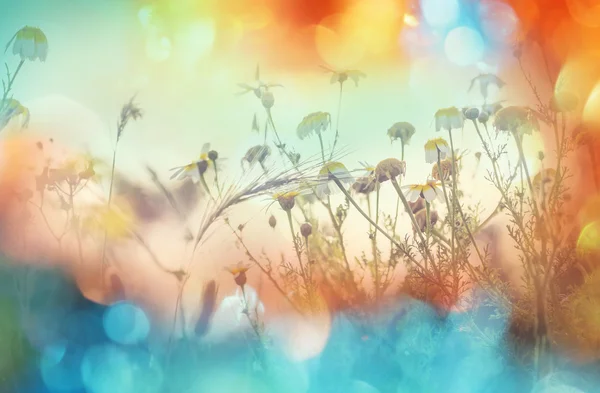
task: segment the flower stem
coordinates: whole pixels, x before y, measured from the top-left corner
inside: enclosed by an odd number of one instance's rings
[[[312,308],[312,297],[311,288],[309,284],[310,279],[307,274],[302,261],[300,249],[299,249],[296,235],[294,230],[292,217],[291,210],[286,210],[286,212],[289,224],[290,232],[292,236],[294,247],[298,261],[301,273],[302,279],[304,283],[307,297]]]
[[[374,262],[375,296],[375,302],[377,303],[379,299],[380,280],[379,273],[378,259],[377,236],[377,231],[373,231],[372,237],[373,253]],[[380,185],[377,182],[376,187],[376,198],[375,219],[375,223],[378,224],[379,216]]]
[[[116,165],[116,161],[118,146],[118,140],[117,140],[114,147],[111,168],[111,174],[110,179],[109,192],[107,204],[107,210],[111,208],[112,199],[114,183],[114,178]],[[103,288],[105,284],[104,281],[104,277],[106,269],[106,251],[107,245],[108,231],[105,227],[103,238],[103,243],[101,261],[101,273],[103,285]]]
[[[0,104],[0,113],[3,113],[4,110],[8,104],[7,99],[11,90],[17,75],[21,69],[25,61],[26,60],[21,60],[18,65],[14,72],[8,81],[7,85],[4,87],[3,98],[1,103]],[[7,71],[8,73],[8,69],[7,67]]]
[[[330,155],[330,161],[333,157],[333,156],[339,137],[339,126],[341,113],[341,109],[343,93],[343,82],[339,82],[340,85],[338,102],[336,124],[336,132],[335,134],[333,146]]]
[[[218,171],[217,164],[216,160],[212,160],[214,171],[215,178],[214,179],[216,187],[218,192],[219,198],[221,198],[222,194],[221,188],[219,182]]]

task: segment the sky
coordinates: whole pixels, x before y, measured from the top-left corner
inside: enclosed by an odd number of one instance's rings
[[[513,55],[515,38],[525,31],[543,31],[550,49],[552,74],[565,73],[566,84],[589,94],[591,81],[582,76],[591,73],[590,35],[600,24],[600,10],[582,0],[567,1],[571,17],[565,19],[547,2],[545,8],[528,2],[422,0],[420,15],[410,3],[388,0],[321,1],[319,7],[293,2],[228,0],[199,2],[187,0],[160,1],[116,0],[22,0],[18,2],[0,0],[0,42],[7,41],[24,25],[40,27],[48,37],[49,51],[46,62],[26,62],[15,83],[13,95],[32,111],[29,128],[21,131],[13,121],[7,133],[54,138],[60,145],[76,151],[87,150],[106,159],[111,158],[119,110],[134,94],[144,113],[143,119],[130,125],[119,144],[118,170],[150,188],[144,165],[154,166],[163,180],[168,181],[169,169],[196,159],[204,142],[228,159],[224,179],[232,182],[240,176],[239,160],[250,146],[262,143],[263,135],[250,131],[254,114],[262,126],[266,112],[253,94],[239,95],[238,83],[252,83],[258,63],[263,81],[284,85],[273,89],[275,104],[271,112],[282,139],[307,158],[319,153],[317,138],[300,141],[295,136],[296,127],[305,115],[318,111],[331,112],[333,120],[337,117],[338,89],[319,65],[340,69],[360,69],[368,76],[356,86],[349,81],[344,86],[340,120],[340,146],[350,153],[342,159],[348,169],[358,169],[360,160],[375,165],[379,160],[400,155],[400,144],[391,144],[386,134],[391,124],[407,120],[418,130],[406,150],[407,184],[424,182],[432,168],[425,163],[423,144],[436,136],[433,114],[440,108],[483,104],[477,88],[467,91],[471,79],[481,73],[495,73],[508,83],[502,90],[492,90],[490,100],[506,100],[515,105],[534,105],[534,97]],[[204,282],[213,277],[223,278],[223,265],[244,258],[227,232],[214,237],[199,254],[198,275],[189,298],[192,307]],[[286,217],[274,208],[266,213],[264,199],[239,209],[239,217],[254,218],[247,240],[259,253],[262,246],[274,253],[292,254],[290,235],[284,230],[273,231],[265,245],[266,222],[272,211],[282,223]],[[466,173],[474,176],[466,191],[493,208],[497,197],[483,178],[485,165],[476,169],[473,153],[481,150],[471,125],[454,134],[459,147],[472,153],[465,160]],[[145,229],[150,242],[157,245],[157,254],[176,266],[187,252],[178,238],[173,239],[173,223]],[[176,286],[155,271],[143,271],[144,261],[119,268],[142,273],[130,283],[140,298],[148,296],[159,279],[166,293],[172,294]],[[355,212],[347,225],[348,253],[357,257],[368,245],[364,224]],[[555,88],[546,82],[535,46],[524,50],[525,63],[544,96],[549,97]],[[552,149],[543,133],[526,138],[525,149],[533,172],[537,171],[537,152]],[[382,190],[382,210],[392,211],[396,199],[390,188]],[[2,57],[13,70],[19,61],[8,51]],[[121,249],[125,258],[139,259],[139,250]],[[160,310],[168,310],[170,306],[155,297],[150,301]],[[326,145],[332,142],[333,130],[323,133]],[[593,105],[587,107],[589,117],[595,114]],[[272,165],[281,166],[275,153]]]

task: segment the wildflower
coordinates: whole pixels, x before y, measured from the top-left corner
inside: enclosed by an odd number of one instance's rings
[[[260,77],[260,69],[258,65],[255,72],[255,79],[256,85],[252,86],[245,83],[238,83],[238,87],[243,88],[243,91],[237,95],[242,95],[249,92],[253,92],[257,98],[262,99],[263,94],[271,88],[274,87],[284,87],[279,84],[261,82]]]
[[[384,182],[388,180],[392,180],[401,175],[405,175],[406,171],[406,162],[393,158],[388,158],[378,163],[378,164],[375,170],[375,177],[379,183]]]
[[[498,111],[494,120],[494,127],[497,132],[500,131],[510,132],[517,135],[531,134],[533,130],[538,131],[539,129],[539,123],[537,118],[530,108],[515,106],[509,106]]]
[[[321,169],[318,175],[318,184],[316,188],[316,193],[319,198],[338,192],[339,190],[333,179],[336,179],[343,184],[351,185],[354,181],[354,178],[343,164],[338,162],[327,162]]]
[[[466,118],[470,120],[475,120],[479,118],[480,113],[478,109],[473,107],[474,108],[467,108],[463,109],[463,113],[465,117]]]
[[[462,128],[464,124],[464,119],[463,115],[460,110],[455,107],[451,107],[438,110],[435,114],[435,123],[436,131],[440,131],[442,129],[450,130],[455,129]]]
[[[429,181],[424,184],[410,185],[402,187],[403,190],[405,190],[405,195],[408,201],[413,203],[417,201],[419,197],[424,198],[427,202],[431,203],[436,199],[440,199],[444,196],[440,187],[441,183],[434,181]]]
[[[359,177],[352,185],[352,189],[357,193],[366,195],[374,191],[377,185],[375,179],[371,176],[364,177]]]
[[[271,153],[271,148],[267,145],[257,145],[250,148],[242,159],[242,163],[245,161],[252,165],[257,162],[262,165],[264,165],[264,162]]]
[[[428,140],[424,146],[425,152],[426,162],[430,164],[438,161],[438,154],[441,161],[451,154],[450,147],[448,143],[442,138],[436,138],[434,139]]]
[[[318,134],[326,130],[330,126],[331,122],[331,115],[327,112],[314,112],[304,117],[300,123],[297,128],[297,136],[302,140],[307,137],[313,134],[313,133]]]
[[[48,42],[46,37],[42,30],[35,27],[25,26],[16,33],[8,44],[6,49],[13,43],[12,51],[14,55],[19,55],[22,61],[27,60],[34,61],[38,59],[43,62],[46,60],[48,51]]]
[[[271,215],[268,221],[269,225],[271,228],[275,228],[277,223],[277,222],[276,218],[272,215]]]
[[[239,262],[238,264],[227,267],[226,266],[226,270],[233,275],[235,283],[239,286],[243,288],[247,281],[246,273],[250,268],[252,266]]]
[[[208,152],[207,156],[209,160],[213,162],[217,160],[219,156],[217,151],[213,150],[212,150]]]
[[[301,235],[305,238],[308,238],[312,233],[312,225],[309,223],[303,223],[300,228]]]
[[[400,139],[402,145],[408,145],[412,137],[416,132],[415,128],[411,123],[405,122],[397,122],[389,128],[387,133],[390,138],[392,142],[396,140]]]
[[[442,181],[448,181],[452,179],[453,173],[457,172],[458,168],[456,164],[452,166],[452,161],[451,157],[440,161],[442,170],[441,171],[442,174],[441,177],[437,161],[433,166],[432,171],[432,176],[435,180]],[[454,171],[453,169],[454,166]]]
[[[0,123],[1,121],[0,130],[4,124],[5,125],[11,120],[20,116],[22,117],[21,127],[26,129],[29,124],[30,118],[30,113],[28,109],[24,106],[16,99],[8,99],[0,104],[0,109],[2,109],[2,113],[0,113]]]
[[[556,112],[569,112],[574,110],[577,106],[579,101],[577,96],[571,92],[565,91],[560,91],[555,93],[551,99],[549,107],[552,110]]]
[[[301,193],[298,191],[289,191],[287,192],[275,193],[272,198],[277,201],[282,209],[287,212],[291,211],[295,205],[295,198]]]
[[[415,219],[419,228],[420,232],[425,232],[426,230],[426,224],[427,218],[426,220],[427,214],[426,209],[423,209],[415,213]],[[430,220],[430,227],[431,227],[435,226],[439,218],[437,211],[433,210],[432,209],[429,216]]]
[[[366,78],[366,74],[361,71],[357,70],[341,70],[337,71],[325,66],[321,65],[320,67],[324,69],[327,72],[332,74],[331,76],[330,83],[332,84],[338,82],[341,86],[346,80],[350,79],[354,81],[357,87],[359,82],[360,78]]]
[[[480,91],[485,100],[488,96],[488,90],[490,85],[494,85],[500,88],[504,87],[506,83],[497,76],[493,74],[480,74],[471,80],[470,85],[468,90],[469,92],[474,88],[475,83],[479,83]]]
[[[199,159],[180,167],[171,168],[170,171],[175,171],[169,179],[183,180],[187,178],[191,178],[194,183],[198,183],[210,165],[210,160],[209,156],[210,150],[210,145],[211,144],[207,143],[203,145]]]

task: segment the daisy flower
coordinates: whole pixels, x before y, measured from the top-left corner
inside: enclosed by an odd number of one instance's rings
[[[412,137],[416,132],[415,128],[411,123],[405,122],[397,122],[389,128],[387,133],[391,141],[393,142],[399,139],[403,145],[408,145]]]
[[[436,138],[427,141],[424,146],[425,152],[426,163],[430,164],[432,163],[436,163],[438,159],[438,153],[441,161],[451,154],[451,149],[448,143],[445,139],[441,138]]]
[[[520,136],[526,134],[531,135],[533,131],[539,131],[540,125],[537,117],[533,111],[527,107],[513,106],[509,106],[498,111],[496,114],[493,125],[496,132],[500,131],[509,132]]]
[[[350,185],[354,182],[354,178],[343,164],[339,162],[328,162],[320,169],[317,179],[318,179],[318,183],[316,187],[316,193],[319,198],[339,192],[339,189],[333,179],[336,179],[343,184]]]
[[[2,129],[8,122],[14,118],[21,116],[22,120],[21,125],[22,128],[27,128],[29,124],[30,118],[30,114],[29,109],[22,105],[18,100],[14,99],[8,99],[1,103],[0,104],[0,108],[2,109],[2,113],[0,113],[0,129]]]
[[[238,87],[242,88],[244,90],[237,95],[243,95],[248,93],[253,92],[258,99],[263,99],[263,94],[271,88],[274,87],[283,87],[281,84],[267,83],[260,81],[260,70],[258,64],[255,73],[255,85],[251,85],[244,83],[238,83]]]
[[[458,108],[454,107],[448,107],[450,108],[439,109],[435,114],[435,127],[438,132],[442,129],[449,130],[462,128],[464,124],[464,117],[462,113]]]
[[[490,85],[495,85],[500,89],[507,84],[497,76],[493,74],[487,74],[481,74],[477,76],[471,80],[468,92],[470,92],[473,88],[476,83],[479,85],[481,93],[485,101],[488,96],[488,90]]]
[[[227,271],[233,275],[235,283],[242,288],[246,284],[247,280],[246,272],[251,268],[251,265],[245,264],[242,261],[234,265],[231,265],[225,268]]]
[[[22,61],[27,60],[34,61],[38,59],[43,62],[46,60],[48,51],[48,42],[46,36],[42,30],[35,27],[25,26],[16,33],[8,44],[7,49],[13,42],[12,54],[20,56]]]
[[[278,202],[281,208],[285,211],[291,211],[295,205],[295,198],[301,194],[300,191],[289,191],[285,192],[281,192],[273,194],[273,199]]]
[[[330,84],[337,83],[342,84],[349,79],[353,80],[356,86],[358,86],[358,83],[361,78],[366,78],[366,74],[361,71],[357,70],[334,70],[326,66],[321,65],[320,67],[324,69],[327,72],[333,74],[331,75]]]
[[[314,112],[304,117],[300,123],[297,128],[297,136],[302,140],[314,133],[318,134],[326,130],[330,126],[331,122],[331,115],[327,112]]]
[[[183,166],[172,168],[169,170],[174,172],[169,179],[184,180],[189,177],[194,183],[198,183],[201,179],[201,176],[205,174],[212,161],[209,158],[209,152],[211,152],[209,142],[203,145],[199,159],[187,164]]]
[[[271,153],[271,148],[267,145],[257,145],[250,148],[246,153],[242,159],[242,167],[244,162],[247,162],[251,167],[257,162],[262,166],[264,166],[265,160],[269,157]]]
[[[406,162],[393,158],[388,158],[378,163],[378,164],[375,170],[375,177],[379,183],[394,179],[399,176],[405,175],[406,171]]]
[[[374,191],[377,185],[377,183],[372,175],[367,177],[359,177],[352,185],[352,189],[355,193],[367,195]]]
[[[361,176],[364,177],[368,177],[374,174],[375,172],[376,167],[369,164],[370,163],[364,162],[359,162],[364,172]]]
[[[442,200],[443,196],[443,192],[441,187],[441,183],[437,181],[428,181],[427,183],[423,184],[408,185],[402,187],[404,194],[408,201],[412,203],[416,202],[419,198],[423,198],[430,203],[437,199]]]

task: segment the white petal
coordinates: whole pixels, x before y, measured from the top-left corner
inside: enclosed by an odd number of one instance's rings
[[[18,39],[16,40],[15,40],[12,53],[15,55],[19,54],[19,56],[22,52],[23,44],[23,40]]]
[[[33,40],[24,40],[23,43],[22,51],[21,52],[22,56],[28,57],[30,60],[35,57],[36,52],[35,51],[35,44]]]
[[[37,54],[41,61],[45,61],[47,57],[48,49],[48,44],[46,43],[37,43],[36,46],[36,50]]]
[[[409,202],[410,201],[412,203],[416,202],[419,199],[420,195],[420,190],[411,189],[413,190],[409,190],[406,195]]]
[[[451,128],[455,129],[462,128],[464,124],[464,120],[462,116],[455,116],[450,119],[451,121]]]
[[[328,182],[322,182],[316,186],[315,191],[318,197],[321,198],[322,198],[328,195],[329,189],[327,183]]]
[[[428,188],[423,191],[423,195],[426,201],[430,203],[436,199],[437,195],[437,194],[434,188]]]
[[[431,164],[437,161],[437,150],[433,150],[427,149],[425,150],[426,162],[426,163]]]
[[[441,116],[436,116],[435,121],[435,127],[437,132],[439,132],[443,126],[443,122],[444,118]]]

